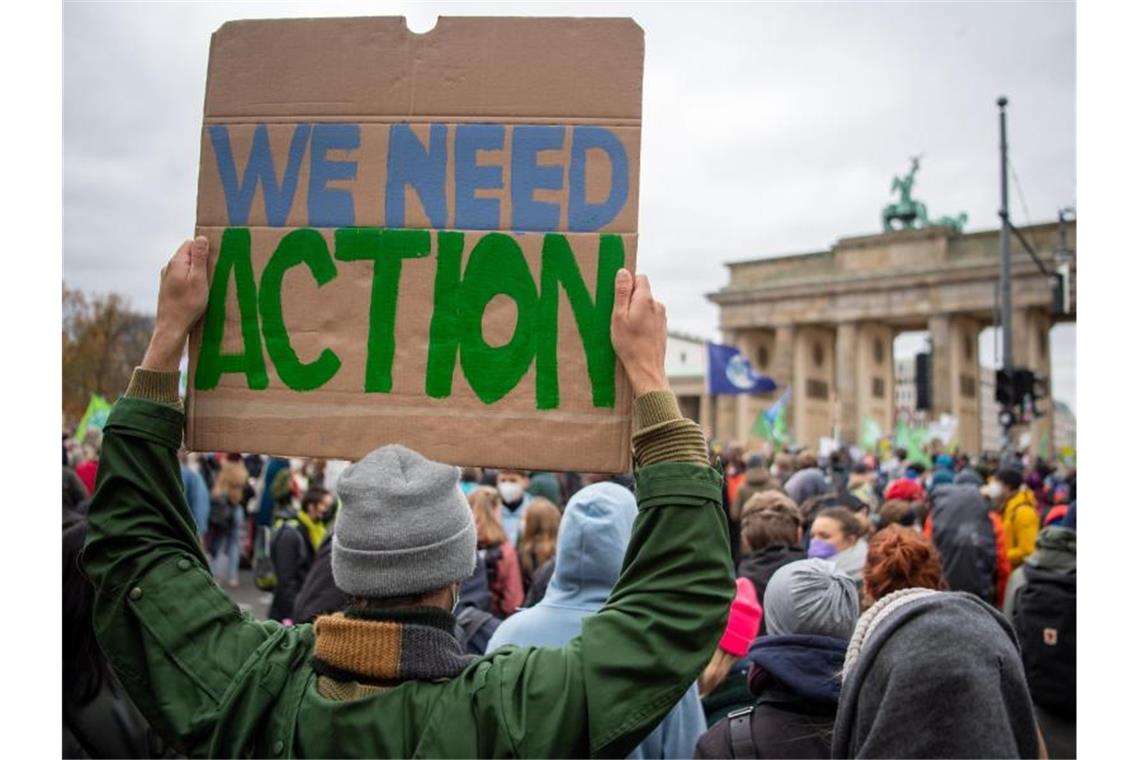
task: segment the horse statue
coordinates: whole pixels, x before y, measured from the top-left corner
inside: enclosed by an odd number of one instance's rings
[[[954,216],[942,216],[934,220],[929,217],[925,203],[910,197],[922,156],[911,156],[911,169],[904,177],[894,176],[890,193],[899,192],[899,200],[883,208],[882,213],[883,231],[887,232],[920,228],[943,227],[950,229],[954,234],[961,234],[968,217],[964,212]]]
[[[882,211],[883,228],[885,232],[894,231],[898,229],[914,229],[916,219],[925,218],[925,205],[918,201],[911,200],[911,191],[914,184],[916,174],[920,166],[921,155],[911,157],[911,168],[908,174],[903,177],[894,176],[891,188],[891,193],[899,192],[899,200],[884,207]],[[900,227],[895,227],[894,222],[900,223]]]

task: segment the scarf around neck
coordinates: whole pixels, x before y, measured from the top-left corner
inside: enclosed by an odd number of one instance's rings
[[[312,665],[317,674],[342,682],[354,682],[383,687],[392,687],[406,681],[442,681],[457,677],[476,657],[465,654],[455,636],[455,618],[448,612],[439,608],[425,607],[381,610],[372,608],[350,607],[343,612],[318,617],[314,623],[315,643]]]

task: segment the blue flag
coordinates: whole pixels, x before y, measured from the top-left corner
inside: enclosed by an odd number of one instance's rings
[[[733,395],[745,393],[767,393],[776,389],[777,385],[773,379],[755,372],[748,361],[736,347],[716,344],[709,342],[707,346],[708,356],[708,390],[711,395]]]

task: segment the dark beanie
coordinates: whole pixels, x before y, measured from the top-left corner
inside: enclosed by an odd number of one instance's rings
[[[1023,481],[1021,473],[1015,470],[1003,468],[996,473],[996,478],[1010,489],[1015,491],[1021,488]]]

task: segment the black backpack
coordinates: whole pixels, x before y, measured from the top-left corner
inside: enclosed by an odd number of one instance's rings
[[[1036,567],[1027,563],[1022,566],[1026,582],[1017,592],[1013,610],[1013,623],[1021,644],[1022,657],[1029,689],[1034,702],[1061,717],[1076,718],[1076,635],[1077,631],[1076,572],[1065,572]]]
[[[233,506],[226,498],[216,498],[211,500],[208,520],[209,528],[217,534],[226,534],[232,526],[233,518]]]
[[[976,595],[993,606],[996,600],[997,544],[993,526],[981,495],[977,488],[965,485],[942,485],[932,492],[931,520],[933,541],[940,554],[944,578],[951,590],[968,592]]]

